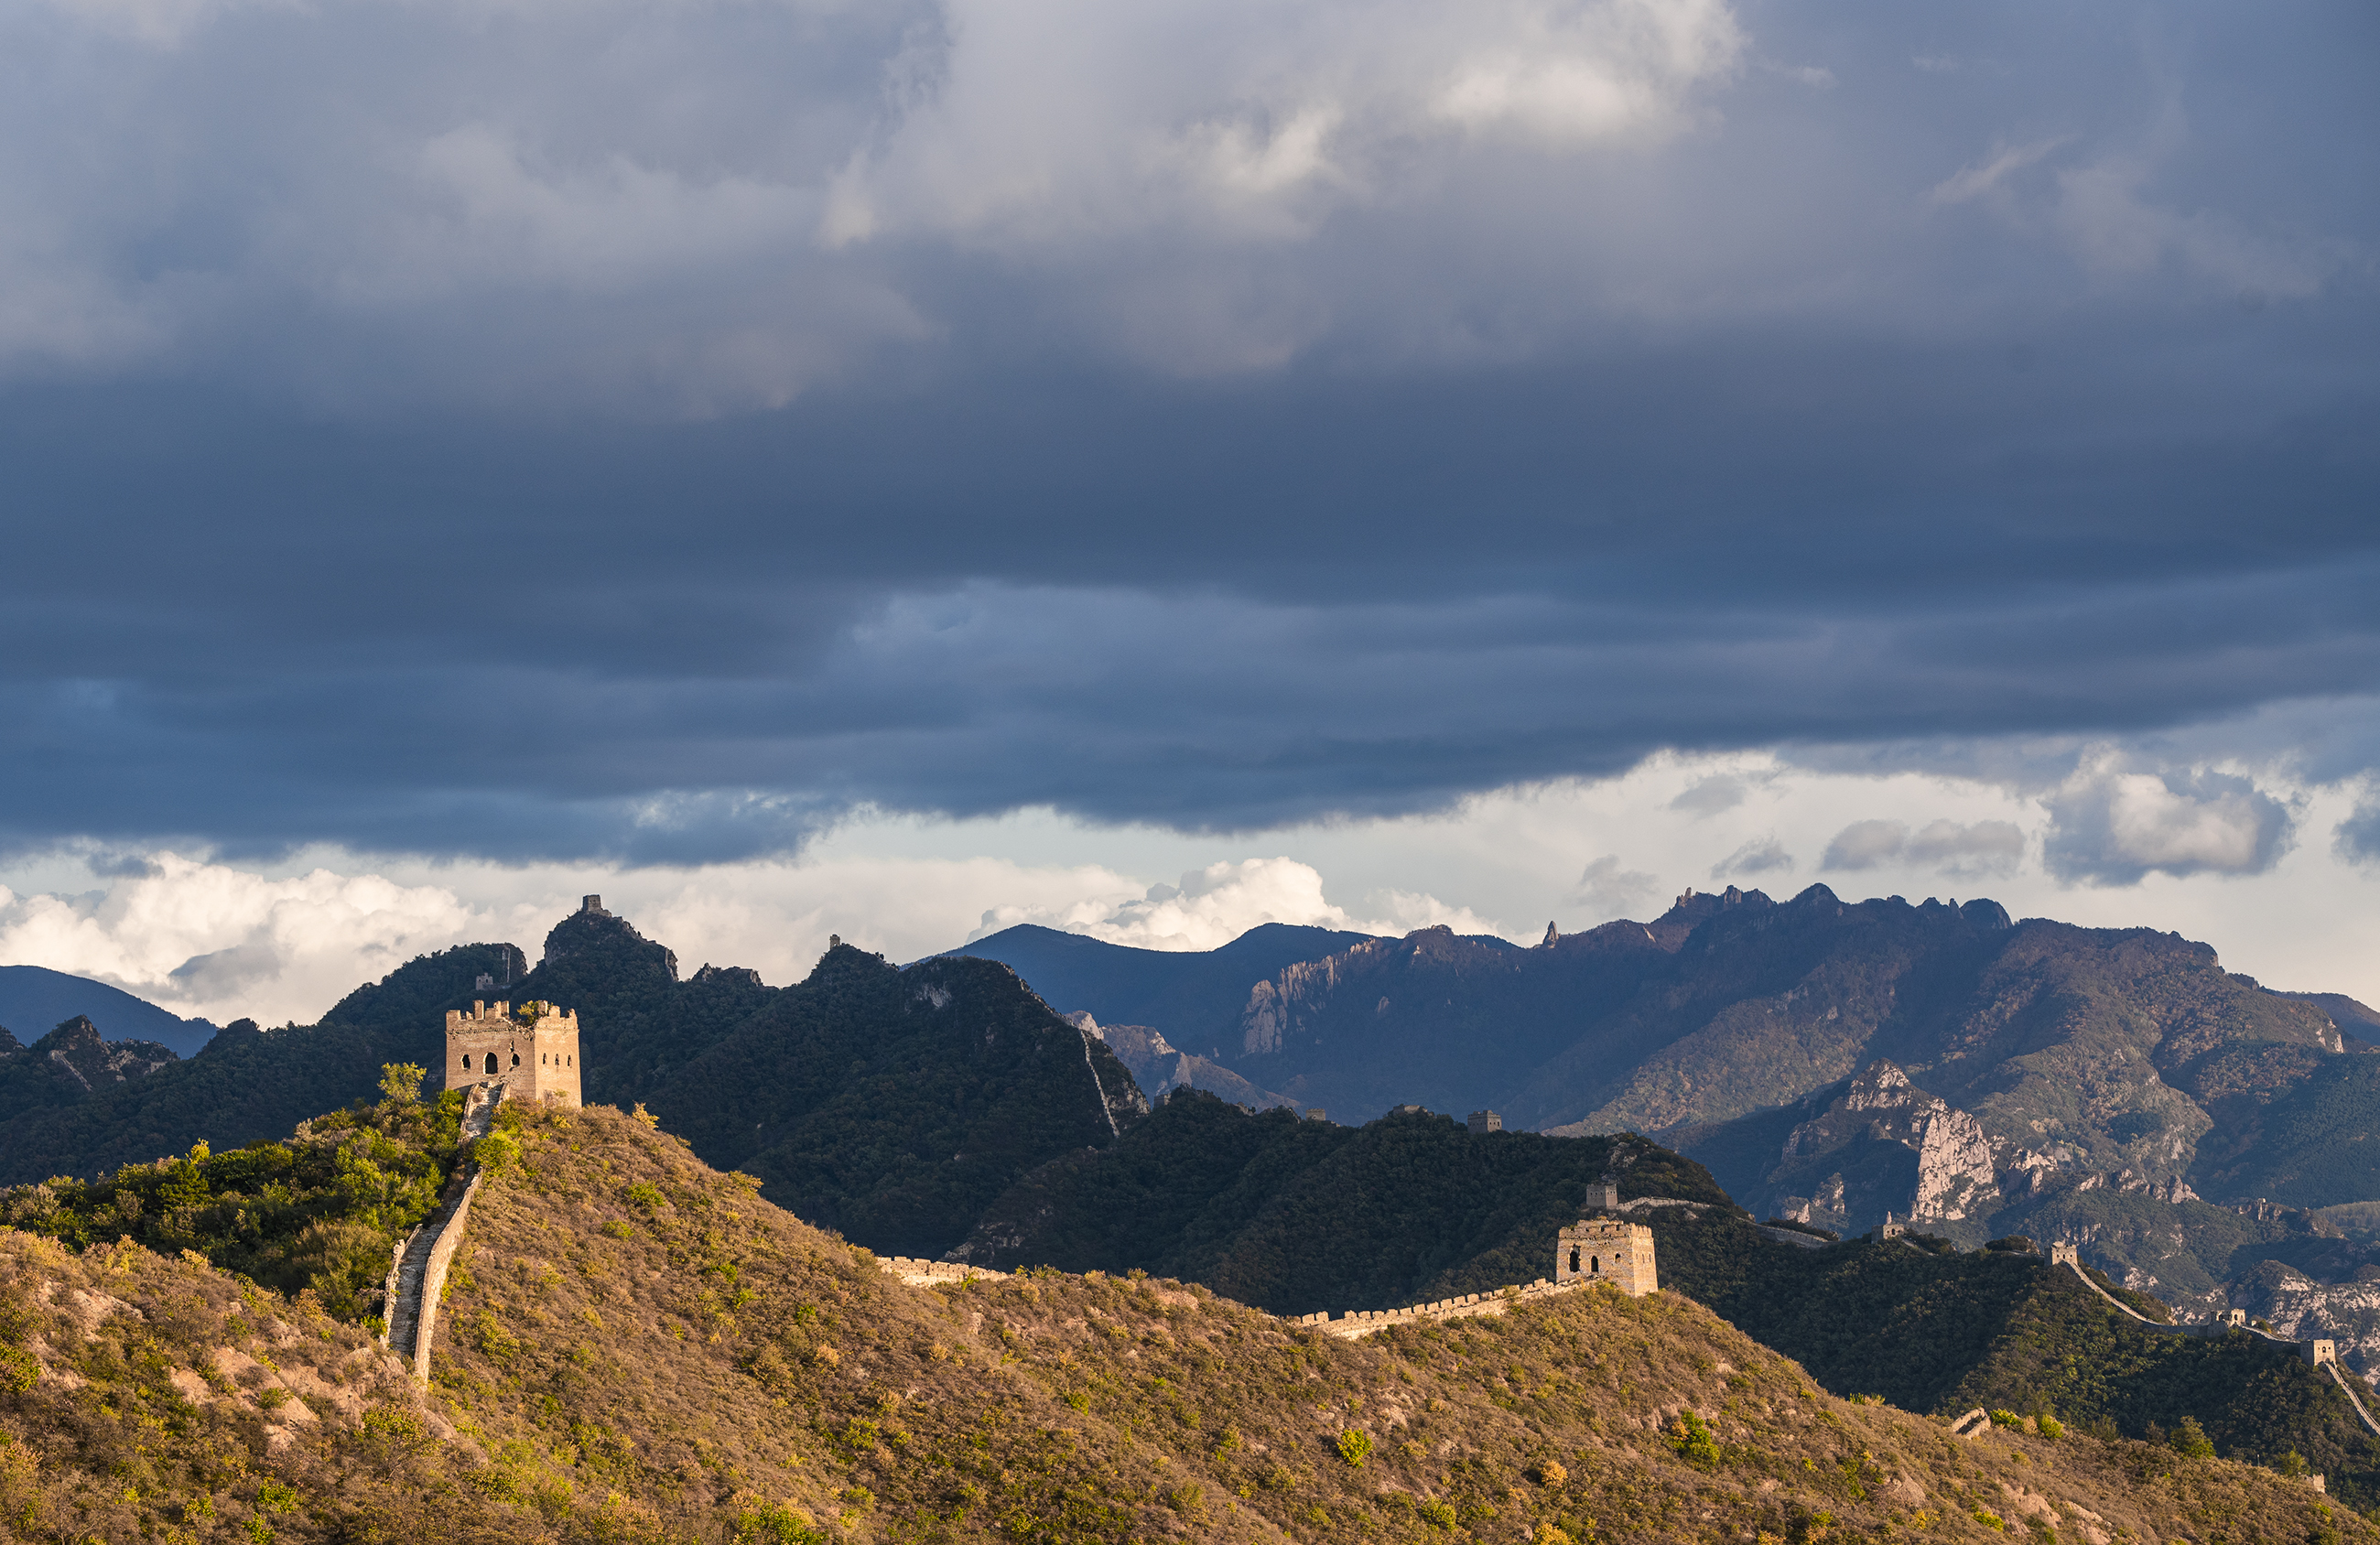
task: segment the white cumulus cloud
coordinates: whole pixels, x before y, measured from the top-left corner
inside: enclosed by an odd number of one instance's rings
[[[281,880],[162,851],[99,892],[81,895],[0,894],[0,962],[33,964],[104,981],[187,1016],[311,1019],[344,993],[425,952],[488,935],[497,919],[439,885],[401,885],[377,875],[346,876],[323,870]]]
[[[2061,879],[2115,885],[2133,884],[2153,871],[2180,876],[2203,873],[2245,875],[2269,870],[2289,849],[2294,826],[2288,807],[2244,777],[2204,770],[2156,772],[2128,771],[2110,751],[2087,757],[2046,801],[2053,820],[2043,855],[2048,870]]]

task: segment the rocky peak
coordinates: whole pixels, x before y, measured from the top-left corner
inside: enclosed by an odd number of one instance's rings
[[[706,963],[689,979],[690,984],[714,984],[759,988],[765,985],[757,971],[751,968],[735,967],[721,967]]]
[[[678,967],[674,952],[647,939],[626,919],[607,911],[582,909],[559,921],[546,937],[543,970],[557,967],[594,966],[615,977],[625,973],[651,976],[673,984],[678,980]]]
[[[1913,1089],[1905,1072],[1888,1061],[1879,1059],[1870,1064],[1853,1078],[1844,1099],[1844,1109],[1851,1111],[1877,1110],[1900,1107],[1931,1098]]]
[[[1864,1221],[1877,1204],[1923,1223],[1928,1220],[1957,1221],[1985,1215],[2000,1201],[1994,1149],[1978,1118],[1912,1085],[1904,1070],[1882,1058],[1869,1064],[1814,1118],[1798,1125],[1786,1137],[1779,1179],[1794,1170],[1808,1172],[1813,1189],[1803,1195],[1782,1198],[1781,1210],[1802,1222],[1828,1222],[1813,1214],[1839,1216],[1847,1226]],[[1913,1152],[1915,1162],[1912,1174],[1906,1159],[1869,1174],[1861,1198],[1847,1194],[1846,1176],[1856,1166],[1851,1157],[1863,1148],[1893,1145]],[[1829,1174],[1825,1171],[1842,1162],[1852,1168]]]
[[[53,1065],[87,1091],[103,1082],[122,1082],[143,1076],[179,1059],[175,1052],[161,1043],[144,1040],[105,1041],[92,1021],[86,1016],[79,1016],[63,1022],[28,1050],[35,1055],[46,1056]]]

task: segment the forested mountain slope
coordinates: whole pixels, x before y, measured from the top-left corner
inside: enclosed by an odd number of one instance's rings
[[[220,1150],[280,1138],[314,1113],[375,1096],[383,1064],[409,1063],[434,1069],[443,1062],[443,1009],[468,1004],[479,976],[523,972],[520,953],[510,945],[464,945],[415,960],[379,983],[358,989],[315,1025],[260,1031],[250,1021],[237,1022],[213,1038],[195,1058],[166,1063],[144,1076],[119,1082],[95,1080],[68,1099],[0,1114],[0,1185],[36,1181],[54,1174],[91,1176],[187,1150],[201,1140]]]
[[[648,1103],[722,1164],[744,1166],[811,1217],[891,1252],[936,1255],[957,1244],[991,1200],[1029,1169],[1058,1154],[1109,1142],[1147,1108],[1128,1073],[1101,1042],[1054,1015],[1003,966],[978,959],[938,958],[901,970],[847,945],[831,950],[803,983],[769,989],[749,970],[706,967],[681,982],[674,955],[612,914],[584,909],[557,923],[533,972],[511,945],[467,945],[419,959],[342,999],[316,1027],[226,1030],[197,1058],[0,1121],[0,1184],[101,1174],[206,1142],[220,1150],[281,1137],[313,1112],[375,1098],[383,1064],[419,1064],[443,1084],[443,1014],[481,998],[557,1002],[578,1012],[588,1100]]]
[[[1281,1110],[1252,1113],[1196,1090],[1181,1089],[1110,1148],[1064,1156],[1032,1173],[994,1204],[953,1259],[1003,1269],[1048,1263],[1071,1271],[1142,1269],[1200,1282],[1227,1296],[1284,1315],[1409,1303],[1530,1281],[1550,1273],[1553,1235],[1586,1210],[1590,1186],[1616,1179],[1625,1198],[1675,1198],[1731,1214],[1736,1210],[1701,1166],[1639,1138],[1559,1139],[1521,1133],[1477,1134],[1428,1111],[1394,1113],[1359,1128],[1299,1118]]]

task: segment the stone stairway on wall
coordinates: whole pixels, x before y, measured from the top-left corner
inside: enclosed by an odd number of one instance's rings
[[[478,1167],[472,1164],[454,1176],[439,1209],[398,1247],[385,1291],[386,1328],[382,1342],[404,1361],[418,1381],[426,1382],[438,1296],[443,1289],[446,1268],[462,1236],[470,1202],[479,1184]],[[473,1086],[463,1118],[461,1137],[468,1143],[491,1131],[495,1107],[503,1097],[503,1084]]]

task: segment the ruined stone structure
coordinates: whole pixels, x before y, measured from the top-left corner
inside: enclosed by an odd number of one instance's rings
[[[480,1084],[503,1083],[510,1099],[557,1102],[575,1109],[582,1103],[578,1023],[574,1013],[559,1013],[549,1004],[526,1004],[517,1016],[509,1004],[475,1002],[469,1015],[449,1010],[445,1028],[445,1089],[465,1090]]]
[[[1471,1133],[1479,1134],[1502,1131],[1502,1121],[1500,1115],[1492,1110],[1483,1110],[1471,1113],[1466,1123],[1467,1128]]]
[[[1648,1226],[1605,1218],[1585,1219],[1559,1232],[1553,1285],[1565,1286],[1573,1283],[1597,1281],[1610,1282],[1633,1297],[1658,1291],[1654,1236]]]

